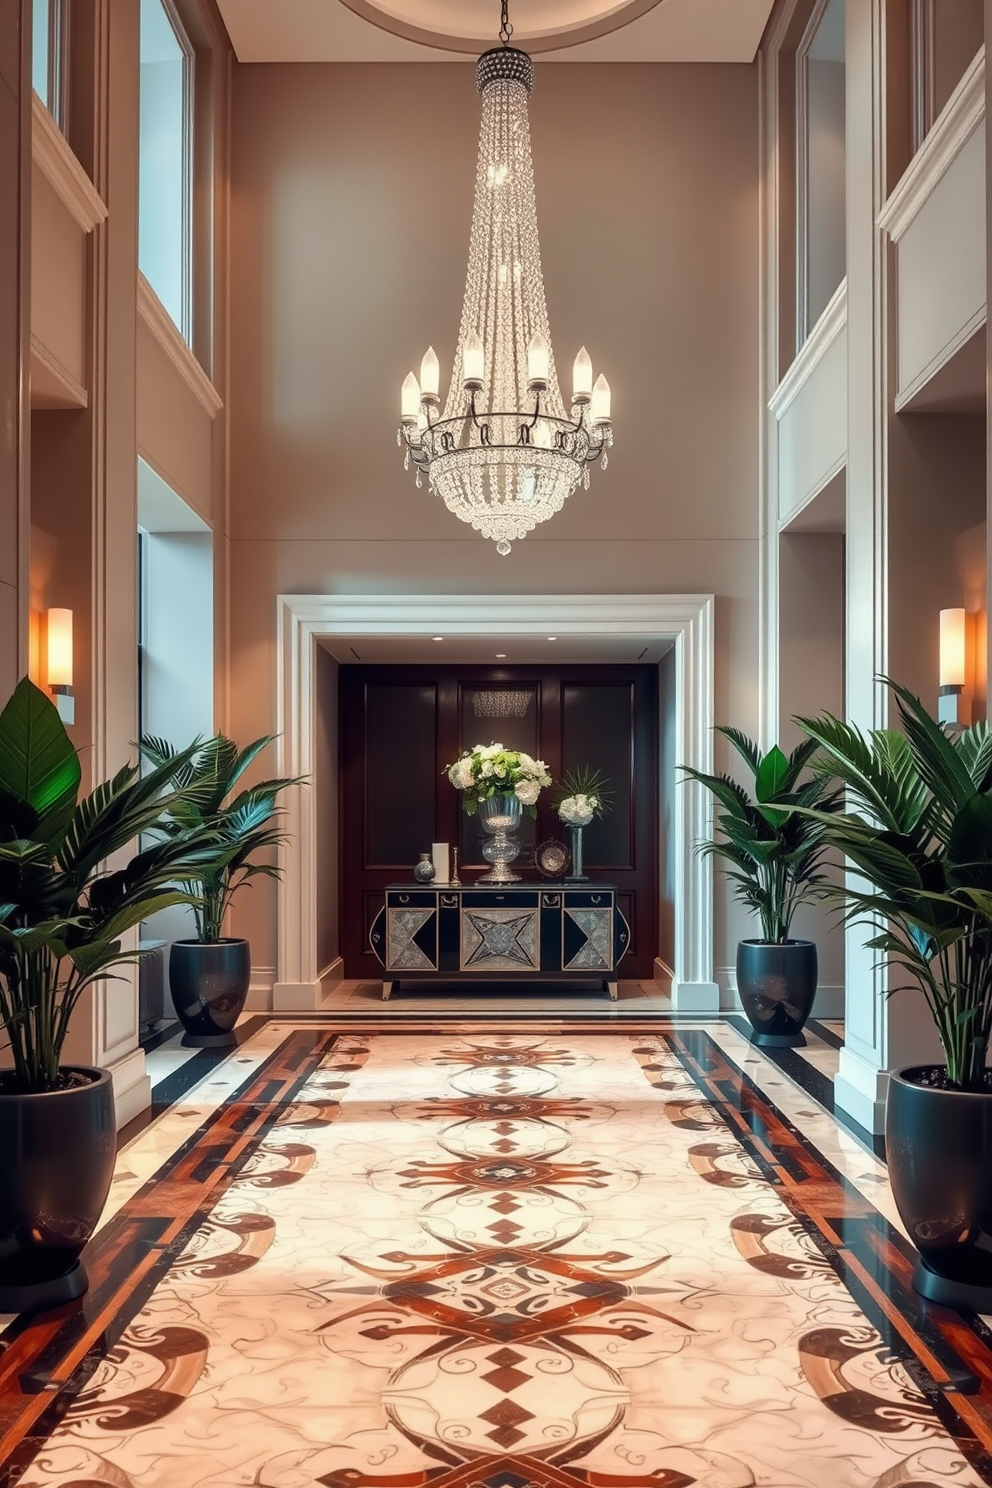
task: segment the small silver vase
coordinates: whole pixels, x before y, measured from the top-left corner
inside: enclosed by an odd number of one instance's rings
[[[520,853],[522,847],[514,839],[522,821],[523,807],[519,799],[512,795],[495,795],[479,801],[477,810],[480,824],[487,835],[482,847],[483,858],[491,865],[490,871],[479,878],[479,883],[502,884],[519,882],[521,878],[510,870],[510,865]]]

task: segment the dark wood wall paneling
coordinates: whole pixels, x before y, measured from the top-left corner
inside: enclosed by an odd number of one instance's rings
[[[409,881],[414,863],[436,840],[460,845],[462,880],[470,881],[484,871],[478,825],[461,811],[461,796],[449,785],[442,771],[467,747],[496,741],[543,757],[555,781],[568,769],[587,764],[610,778],[612,812],[585,830],[586,873],[617,884],[620,906],[631,925],[632,943],[620,973],[627,978],[651,978],[658,942],[659,823],[658,811],[658,677],[654,666],[479,667],[347,666],[340,667],[341,770],[341,939],[346,977],[376,978],[380,970],[368,947],[368,932],[389,881]],[[490,717],[478,711],[474,694],[510,690],[530,694],[522,717]],[[549,791],[544,791],[536,823],[526,819],[521,839],[528,848],[550,837],[567,840],[567,832],[552,810]],[[518,869],[525,880],[539,878],[532,866]]]

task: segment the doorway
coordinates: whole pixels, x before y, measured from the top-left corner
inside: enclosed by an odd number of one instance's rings
[[[554,780],[584,765],[597,770],[609,781],[610,811],[585,832],[586,872],[617,885],[619,905],[631,927],[631,945],[622,969],[625,977],[652,979],[658,936],[658,673],[656,665],[534,667],[344,665],[340,669],[340,813],[341,950],[346,978],[376,978],[380,969],[369,948],[368,933],[389,882],[409,880],[414,862],[436,840],[458,845],[462,875],[468,881],[485,871],[477,822],[462,811],[460,795],[448,783],[444,771],[467,747],[497,742],[544,759]],[[552,791],[543,792],[536,821],[526,817],[520,838],[524,850],[517,866],[524,880],[538,880],[529,862],[537,843],[566,835],[552,808]]]

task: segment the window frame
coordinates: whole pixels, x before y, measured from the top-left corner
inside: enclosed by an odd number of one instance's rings
[[[934,0],[911,0],[910,27],[910,40],[912,72],[911,81],[911,104],[912,112],[911,145],[913,156],[919,150],[933,125],[935,117],[936,79],[936,21]]]
[[[48,22],[46,69],[46,90],[41,99],[63,134],[67,131],[69,114],[70,40],[70,6],[67,0],[47,0]],[[32,51],[34,46],[34,36],[32,30]]]
[[[796,220],[796,354],[801,351],[813,328],[809,315],[810,244],[809,231],[809,54],[831,0],[815,0],[795,53],[795,95],[796,117],[795,148]]]
[[[190,38],[175,0],[157,0],[174,35],[182,55],[182,138],[181,143],[182,177],[181,227],[182,249],[181,280],[181,320],[177,328],[192,350],[194,330],[194,265],[195,243],[194,210],[195,184],[196,66],[196,50]],[[140,200],[141,146],[139,127],[139,196]],[[139,269],[140,265],[140,225],[139,221]]]

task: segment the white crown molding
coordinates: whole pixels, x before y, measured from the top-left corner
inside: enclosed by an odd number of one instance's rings
[[[829,349],[847,327],[847,281],[845,277],[826,306],[788,370],[769,400],[768,409],[778,421],[797,396]]]
[[[877,225],[888,233],[893,242],[899,241],[969,140],[983,122],[985,115],[985,49],[983,44],[879,214]]]
[[[223,407],[223,400],[144,275],[139,270],[138,277],[137,305],[138,315],[212,420]]]
[[[676,664],[676,761],[710,773],[713,767],[715,601],[712,595],[408,596],[366,595],[280,595],[277,599],[277,723],[280,776],[313,775],[316,706],[315,653],[318,636],[431,636],[442,622],[446,636],[499,635],[546,635],[551,625],[559,636],[631,634],[674,641]],[[711,859],[694,849],[712,834],[712,797],[700,785],[685,780],[678,786],[672,833],[675,935],[673,1001],[674,1007],[717,1010],[720,993],[713,976],[713,872]],[[279,853],[277,970],[272,1005],[281,1011],[315,1009],[321,996],[317,949],[317,807],[313,788],[293,787],[285,793],[286,831]]]
[[[37,94],[32,93],[32,159],[83,232],[89,233],[108,216],[108,209],[46,107]]]

